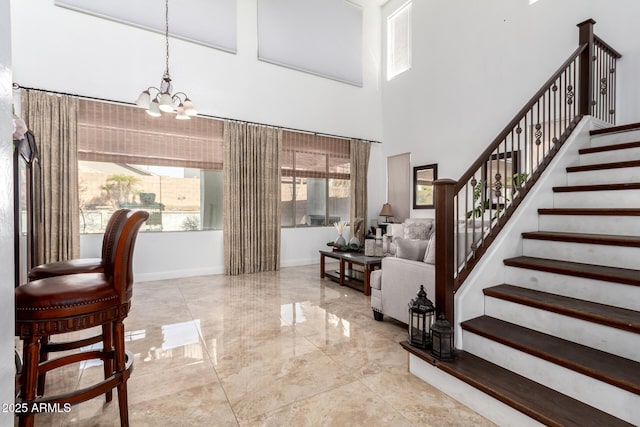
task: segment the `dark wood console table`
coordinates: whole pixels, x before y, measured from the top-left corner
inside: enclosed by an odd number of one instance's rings
[[[323,278],[327,277],[337,282],[341,285],[346,285],[362,291],[366,295],[371,295],[370,284],[370,275],[371,271],[381,268],[382,257],[375,257],[365,256],[361,253],[320,250],[320,277]],[[339,260],[340,266],[338,271],[325,271],[325,257],[327,257]],[[359,265],[364,267],[364,271],[358,271],[353,269],[353,264]]]

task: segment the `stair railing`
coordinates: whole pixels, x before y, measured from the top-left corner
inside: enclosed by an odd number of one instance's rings
[[[590,19],[579,24],[579,46],[572,54],[519,112],[458,181],[443,179],[435,181],[436,265],[436,290],[435,301],[438,314],[443,314],[453,325],[454,319],[454,295],[518,206],[584,115],[590,115],[615,125],[616,60],[622,56],[593,33],[594,20]]]

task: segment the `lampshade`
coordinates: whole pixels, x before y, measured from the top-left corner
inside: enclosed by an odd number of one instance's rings
[[[186,98],[184,103],[184,107],[185,113],[188,116],[195,116],[197,115],[197,111],[194,107],[192,101],[188,98]]]
[[[150,93],[148,90],[144,90],[139,96],[136,102],[137,107],[145,108],[145,109],[149,108],[151,100]]]
[[[160,117],[161,113],[159,107],[158,102],[155,98],[150,104],[146,111],[150,116],[155,117]]]
[[[176,119],[181,120],[188,120],[191,118],[185,113],[185,109],[183,105],[184,104],[180,104],[177,110],[177,112]]]
[[[159,102],[159,109],[164,112],[170,112],[174,110],[173,101],[171,95],[167,93],[164,93],[160,95]]]
[[[385,203],[382,208],[379,215],[382,216],[388,217],[393,216],[393,214],[391,206],[389,203]]]

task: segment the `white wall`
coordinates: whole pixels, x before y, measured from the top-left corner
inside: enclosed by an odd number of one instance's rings
[[[257,60],[257,1],[240,0],[238,4],[238,54],[232,54],[176,39],[170,39],[170,68],[175,90],[188,93],[200,113],[262,123],[373,140],[381,140],[382,132],[380,86],[380,10],[375,0],[359,0],[354,2],[363,5],[363,88],[262,62]],[[158,84],[164,69],[164,36],[122,24],[54,6],[53,1],[22,0],[11,3],[13,35],[14,81],[24,86],[130,102],[147,86]],[[136,271],[138,280],[223,272],[222,232],[182,233],[142,234],[137,245]],[[336,237],[332,226],[321,229],[282,230],[282,266],[318,262],[317,250]],[[101,236],[82,236],[81,255],[99,254]],[[370,217],[375,218],[384,200],[377,198],[377,189],[374,185],[370,203]],[[374,144],[371,157],[375,175],[385,172],[380,167],[380,144]]]
[[[137,282],[212,274],[224,274],[223,236],[222,231],[168,232],[143,232],[139,234],[134,255],[134,275]],[[301,229],[283,228],[281,232],[281,266],[286,267],[319,263],[319,249],[327,249],[326,243],[334,241],[337,236],[336,229],[332,226]],[[101,257],[102,234],[81,235],[81,258]],[[344,234],[345,239],[350,235],[348,226]]]
[[[11,85],[12,81],[11,50],[11,27],[9,17],[9,0],[0,0],[0,326],[0,361],[0,403],[13,403],[14,377],[15,371],[13,362],[14,340],[14,300],[13,199],[12,155],[13,151],[12,136],[12,117],[11,112],[12,94]],[[0,415],[0,426],[13,426],[13,414],[2,411]]]
[[[640,12],[640,2],[633,0],[540,0],[530,6],[528,0],[489,0],[478,2],[465,0],[435,1],[414,0],[413,5],[413,67],[390,81],[383,80],[383,156],[412,152],[412,165],[438,163],[438,177],[458,179],[527,101],[578,46],[578,23],[592,17],[596,22],[595,33],[624,55],[618,66],[618,123],[640,121],[640,83],[640,26],[636,25]],[[382,22],[386,27],[386,17],[406,0],[391,0],[382,7]],[[414,211],[413,216],[432,216],[432,211]]]
[[[362,88],[263,62],[257,60],[257,1],[238,1],[238,54],[233,54],[176,39],[170,39],[170,69],[175,90],[187,92],[200,113],[366,139],[381,140],[379,83],[379,10],[372,0],[357,1],[364,5],[363,21],[364,83]],[[12,3],[14,78],[20,85],[130,102],[135,101],[140,91],[151,85],[158,85],[164,70],[164,35],[54,6],[53,1],[21,0]]]

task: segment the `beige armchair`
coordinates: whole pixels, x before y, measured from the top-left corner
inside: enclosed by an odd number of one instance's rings
[[[377,321],[382,321],[385,315],[391,317],[404,323],[408,323],[408,305],[411,299],[415,298],[420,288],[420,285],[424,285],[428,299],[435,301],[435,265],[419,261],[415,261],[394,257],[387,257],[382,260],[382,268],[371,273],[371,305],[374,317]]]
[[[408,303],[414,298],[422,285],[425,289],[430,300],[435,301],[435,243],[434,224],[432,219],[408,219],[401,225],[393,224],[392,235],[393,237],[390,250],[394,255],[383,258],[380,269],[371,273],[371,305],[375,319],[381,322],[386,315],[404,323],[408,323]]]

